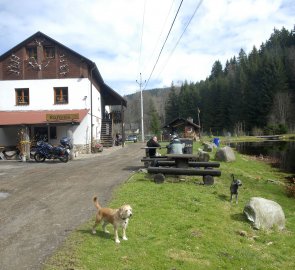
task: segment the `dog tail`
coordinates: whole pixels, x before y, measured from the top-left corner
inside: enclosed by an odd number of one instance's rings
[[[95,206],[97,209],[101,209],[101,206],[99,205],[97,197],[95,196],[93,199],[93,201],[95,205]]]

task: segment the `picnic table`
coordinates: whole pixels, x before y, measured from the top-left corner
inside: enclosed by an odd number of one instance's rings
[[[147,147],[143,147],[140,149],[159,149],[157,148],[161,149],[159,148],[165,148],[161,146],[159,147],[151,147],[145,146]]]
[[[147,150],[152,149],[157,149],[166,148],[166,146],[155,147],[151,147],[145,146],[146,147],[142,147],[141,149],[145,149],[146,158],[147,157],[149,157],[149,151]]]
[[[156,163],[151,164],[157,164],[157,166],[152,166],[150,165],[147,169],[149,173],[159,174],[182,175],[194,175],[203,176],[203,181],[205,185],[211,185],[215,182],[213,176],[221,176],[221,171],[212,168],[221,166],[216,162],[198,162],[198,156],[193,154],[167,154],[164,160],[158,159]]]
[[[194,161],[198,160],[198,156],[193,154],[167,154],[166,156],[168,160],[176,161],[175,162],[175,164],[177,168],[188,168],[189,166],[189,161]]]

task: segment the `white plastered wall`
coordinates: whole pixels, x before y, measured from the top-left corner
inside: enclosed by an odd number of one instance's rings
[[[72,79],[58,79],[26,80],[0,81],[0,110],[3,111],[53,110],[89,109],[88,115],[81,121],[80,125],[73,125],[57,126],[57,134],[58,140],[52,140],[52,144],[58,144],[60,138],[72,134],[74,143],[84,145],[90,143],[91,139],[90,131],[91,119],[90,101],[91,97],[91,82],[86,78],[76,78]],[[92,85],[93,131],[93,138],[95,141],[100,139],[101,121],[101,95],[94,85]],[[8,145],[15,144],[17,132],[18,128],[16,127],[7,127],[3,128],[0,128],[0,145]],[[30,104],[27,106],[16,106],[15,101],[15,88],[29,88]],[[69,104],[54,105],[54,87],[68,87]]]

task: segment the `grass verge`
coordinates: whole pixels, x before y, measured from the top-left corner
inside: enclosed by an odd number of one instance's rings
[[[254,160],[236,153],[237,160],[233,163],[221,163],[222,176],[215,179],[215,184],[211,186],[202,186],[202,177],[185,177],[181,178],[167,177],[164,184],[156,184],[152,181],[152,177],[143,173],[136,173],[124,184],[115,191],[109,207],[117,207],[124,202],[132,204],[134,215],[130,221],[127,231],[128,241],[122,241],[119,245],[114,243],[113,228],[109,225],[110,235],[105,235],[99,227],[96,235],[91,235],[91,229],[94,221],[95,209],[93,207],[93,219],[83,225],[71,234],[57,253],[46,262],[45,269],[85,269],[90,270],[107,269],[111,270],[118,269],[179,269],[183,270],[194,269],[295,269],[294,251],[295,215],[295,209],[294,198],[287,197],[285,192],[284,179],[287,175],[272,168],[267,164]],[[243,214],[243,209],[248,200],[255,196],[263,197],[278,202],[282,207],[286,216],[286,229],[282,231],[272,231],[254,230]],[[234,173],[243,182],[238,204],[229,204],[229,187],[231,180],[230,173]]]

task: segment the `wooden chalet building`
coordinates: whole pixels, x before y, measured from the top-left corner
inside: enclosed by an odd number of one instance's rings
[[[91,147],[100,142],[107,146],[111,146],[113,139],[111,106],[122,108],[116,114],[117,122],[123,120],[123,108],[127,106],[127,101],[107,85],[104,81],[95,63],[46,35],[38,31],[33,35],[0,56],[0,147],[12,146],[18,143],[20,131],[25,133],[28,141],[37,140],[42,137],[47,139],[51,144],[58,144],[61,137],[68,136],[72,137],[76,152],[90,152]]]
[[[177,118],[167,124],[163,127],[167,134],[171,134],[175,133],[179,135],[179,137],[185,138],[189,138],[194,140],[198,140],[200,136],[200,126],[194,123],[192,119],[190,118],[186,119],[182,118]],[[168,139],[170,138],[165,138]]]

